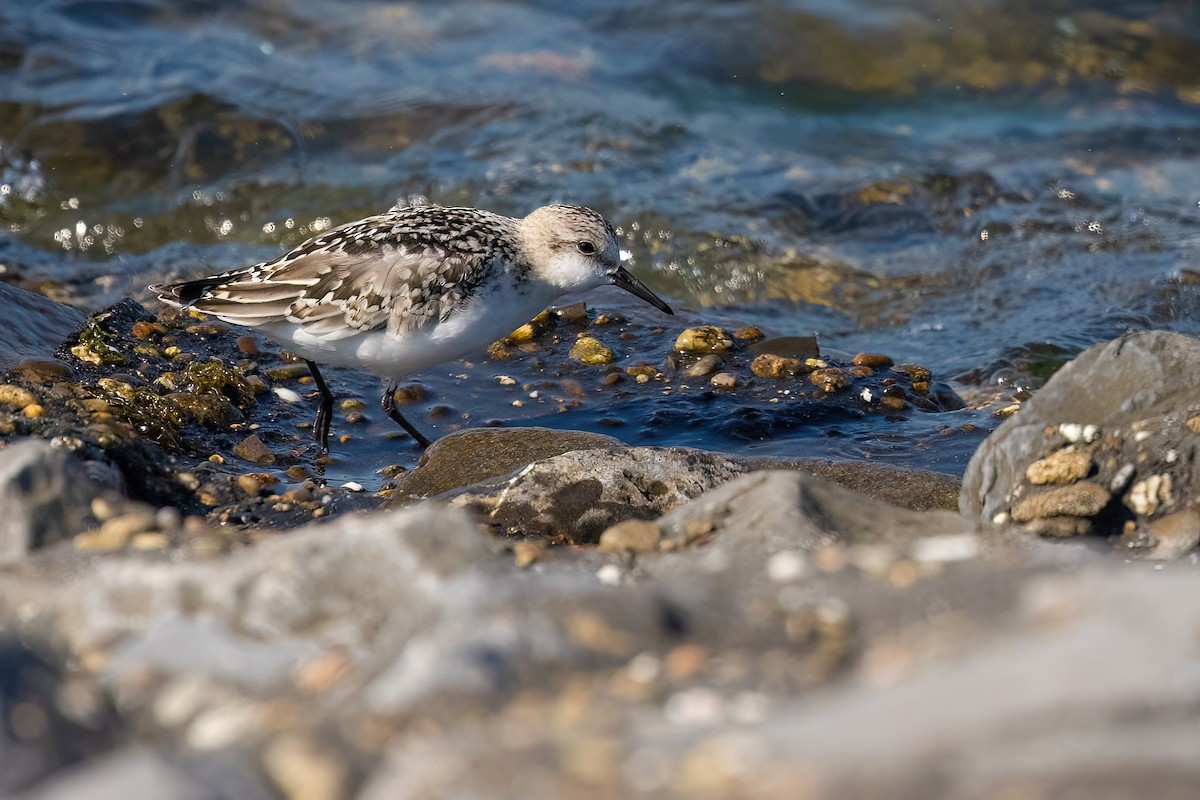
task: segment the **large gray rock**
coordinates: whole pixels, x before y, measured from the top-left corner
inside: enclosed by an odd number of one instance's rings
[[[1153,547],[1153,555],[1177,558],[1200,542],[1200,519],[1193,507],[1193,499],[1200,494],[1200,438],[1200,340],[1168,332],[1138,332],[1092,348],[1061,368],[1042,388],[984,442],[967,465],[960,501],[961,512],[977,519],[1018,521],[1043,534],[1059,536],[1089,533],[1123,536],[1122,545]]]
[[[450,503],[478,515],[507,533],[538,536],[557,541],[595,542],[605,529],[627,519],[653,519],[746,471],[746,467],[721,454],[681,448],[613,447],[570,452],[530,464],[509,476],[484,482],[445,496]]]
[[[83,530],[89,520],[91,503],[102,491],[89,477],[83,465],[62,449],[39,439],[30,439],[0,450],[0,508],[4,509],[0,522],[0,566],[18,563],[31,551],[71,537]]]

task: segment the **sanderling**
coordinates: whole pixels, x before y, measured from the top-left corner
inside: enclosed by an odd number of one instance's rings
[[[423,448],[430,443],[395,407],[394,394],[398,380],[415,371],[476,352],[518,327],[561,295],[606,284],[618,285],[670,315],[672,309],[621,265],[615,230],[599,213],[581,206],[548,205],[519,220],[476,209],[427,206],[401,207],[326,231],[273,260],[209,277],[148,287],[168,304],[196,309],[233,324],[257,327],[305,360],[320,393],[313,437],[326,452],[334,399],[316,363],[362,368],[386,380],[381,408]]]

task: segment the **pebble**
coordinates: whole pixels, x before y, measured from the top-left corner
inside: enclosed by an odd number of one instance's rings
[[[561,322],[568,324],[582,326],[587,324],[587,314],[585,302],[578,302],[558,309],[554,312]]]
[[[1129,491],[1126,503],[1135,513],[1141,516],[1150,516],[1156,513],[1162,506],[1170,506],[1174,504],[1172,489],[1172,478],[1170,474],[1163,473],[1150,476],[1134,484]]]
[[[425,386],[419,383],[411,383],[397,387],[394,393],[394,400],[397,405],[409,405],[425,401],[428,397],[428,391]]]
[[[674,344],[674,348],[679,351],[692,352],[724,352],[730,350],[733,345],[733,341],[729,334],[720,327],[706,325],[686,329],[680,333]]]
[[[1054,484],[1059,485],[1071,483],[1086,477],[1090,472],[1092,464],[1091,456],[1088,452],[1071,448],[1065,448],[1030,464],[1026,469],[1026,478],[1034,485]]]
[[[37,402],[37,398],[30,392],[22,387],[11,384],[0,384],[0,405],[6,406],[18,409],[22,409]]]
[[[70,378],[73,371],[69,365],[56,359],[40,358],[30,358],[22,361],[13,368],[13,373],[23,379],[34,383],[44,383],[64,380]]]
[[[283,796],[289,800],[334,800],[345,796],[348,768],[334,753],[306,736],[293,733],[285,733],[275,738],[266,745],[262,753],[262,764],[267,774]]]
[[[876,370],[891,367],[894,363],[893,359],[886,355],[861,352],[854,356],[851,363],[856,366],[861,366],[870,368]]]
[[[245,335],[240,337],[236,341],[236,346],[241,353],[252,356],[259,355],[260,351],[257,340],[253,335]]]
[[[827,393],[834,393],[844,390],[851,384],[851,379],[848,373],[844,370],[836,368],[815,369],[809,376],[810,382]]]
[[[233,451],[237,456],[251,462],[263,464],[272,464],[276,462],[276,457],[257,434],[252,434],[234,446]]]
[[[741,383],[735,374],[728,372],[721,372],[712,376],[710,383],[715,389],[731,390],[737,388]]]
[[[706,376],[713,372],[722,363],[722,359],[719,355],[713,354],[708,354],[703,356],[684,370],[684,376],[690,378],[697,378]]]
[[[800,368],[800,361],[795,358],[784,357],[769,353],[763,353],[753,359],[750,365],[751,372],[758,377],[771,378],[793,377]]]
[[[613,351],[592,336],[580,336],[569,351],[569,357],[583,364],[590,365],[597,365],[611,363],[615,358]]]
[[[657,524],[651,520],[629,519],[610,527],[601,534],[597,549],[602,552],[641,552],[655,549],[660,541],[662,534]]]
[[[259,706],[249,701],[241,700],[201,712],[188,728],[185,737],[188,744],[197,750],[206,751],[215,751],[236,745],[240,741],[262,728],[262,713]]]
[[[1024,498],[1013,506],[1010,517],[1017,523],[1025,523],[1038,519],[1063,516],[1072,517],[1090,517],[1097,513],[1107,505],[1112,496],[1106,489],[1093,483],[1083,482],[1060,487]]]
[[[746,326],[735,331],[734,337],[739,340],[749,342],[757,342],[762,340],[766,337],[764,333],[758,326]]]

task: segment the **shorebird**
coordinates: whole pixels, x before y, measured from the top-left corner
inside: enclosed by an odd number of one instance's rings
[[[320,394],[313,434],[323,453],[327,452],[334,397],[319,370],[317,363],[365,369],[386,381],[380,407],[424,449],[431,442],[394,407],[397,381],[415,371],[468,355],[511,332],[563,294],[610,284],[621,287],[666,313],[674,311],[621,265],[616,231],[603,216],[588,207],[548,204],[519,219],[476,209],[427,205],[401,207],[329,230],[270,261],[208,277],[148,287],[165,303],[197,310],[232,324],[257,328],[305,360]]]

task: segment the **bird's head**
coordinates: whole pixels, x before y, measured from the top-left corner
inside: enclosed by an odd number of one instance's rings
[[[585,207],[569,205],[551,205],[537,209],[522,220],[522,234],[535,271],[540,279],[566,292],[584,290],[607,284],[619,286],[668,314],[674,314],[669,306],[621,265],[619,244],[613,226],[596,211]]]

